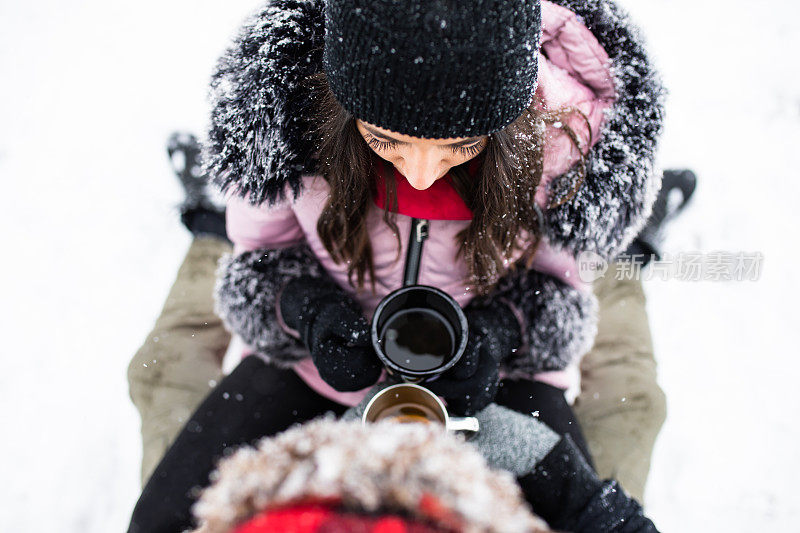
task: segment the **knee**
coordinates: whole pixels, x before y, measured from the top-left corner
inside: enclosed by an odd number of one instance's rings
[[[586,423],[592,425],[611,418],[625,420],[633,427],[640,428],[644,434],[657,434],[666,419],[667,408],[666,396],[656,381],[654,375],[639,371],[619,372],[620,367],[606,368],[585,377],[583,388],[574,405],[575,410]]]
[[[619,403],[616,409],[611,408],[611,412],[617,412],[635,428],[634,433],[638,434],[639,438],[651,441],[657,436],[666,419],[667,407],[665,394],[655,381],[645,384],[640,384],[635,389],[629,390],[624,395],[619,397]]]
[[[666,419],[667,413],[667,408],[666,395],[657,383],[653,383],[652,386],[642,392],[641,397],[641,409],[645,425],[650,431],[654,437],[660,430]]]
[[[153,340],[150,336],[145,343],[138,350],[130,361],[127,368],[127,378],[129,389],[129,394],[134,404],[138,406],[150,396],[153,384],[159,379],[156,374],[160,371],[152,363],[154,359]]]

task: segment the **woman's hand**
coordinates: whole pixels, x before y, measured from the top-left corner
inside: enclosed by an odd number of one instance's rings
[[[459,416],[470,416],[487,406],[495,398],[499,380],[499,367],[501,362],[520,346],[522,337],[518,321],[508,306],[498,301],[493,301],[484,306],[468,305],[464,311],[468,322],[469,336],[465,353],[456,365],[435,381],[425,384],[429,389],[446,399],[449,412]]]
[[[332,281],[304,275],[288,283],[283,289],[280,299],[280,313],[287,326],[297,331],[309,351],[322,379],[338,391],[356,391],[374,384],[380,376],[382,366],[371,345],[369,325],[358,304],[342,289]]]

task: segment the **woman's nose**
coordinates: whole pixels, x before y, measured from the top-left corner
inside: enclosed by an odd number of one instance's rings
[[[425,190],[431,186],[439,177],[434,175],[418,177],[420,176],[408,176],[407,179],[410,184],[414,188],[418,190]]]
[[[419,158],[408,162],[405,175],[406,178],[413,188],[420,190],[424,190],[430,187],[442,174],[442,163],[440,158],[430,159]]]

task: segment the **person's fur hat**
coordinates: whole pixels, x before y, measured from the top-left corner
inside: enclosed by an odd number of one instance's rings
[[[318,502],[345,513],[375,516],[392,515],[404,517],[412,523],[425,524],[434,531],[493,532],[549,532],[545,523],[530,512],[512,475],[507,472],[490,470],[482,456],[472,447],[443,432],[441,426],[407,425],[384,423],[363,427],[360,422],[345,422],[322,418],[288,430],[277,436],[263,439],[256,448],[245,447],[221,462],[213,477],[215,481],[203,494],[193,509],[200,525],[196,533],[229,533],[249,522],[255,523],[266,514]]]

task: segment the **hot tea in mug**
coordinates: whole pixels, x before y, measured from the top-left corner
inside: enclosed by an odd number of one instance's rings
[[[381,345],[387,357],[400,366],[414,371],[426,371],[440,367],[447,363],[455,351],[455,334],[453,328],[443,315],[431,308],[411,308],[399,311],[389,318],[380,333]]]
[[[374,313],[372,323],[372,342],[377,354],[390,373],[399,375],[406,380],[415,381],[434,378],[454,365],[465,351],[467,339],[467,322],[461,308],[449,295],[434,287],[415,285],[396,290],[382,300]]]
[[[387,421],[395,423],[419,423],[440,425],[446,431],[458,431],[472,436],[479,431],[479,421],[473,417],[453,417],[449,415],[443,403],[433,392],[417,384],[403,383],[389,386],[379,392],[367,403],[362,416],[362,424]]]
[[[387,407],[375,416],[374,422],[385,421],[389,421],[399,423],[434,423],[441,422],[435,411],[428,407],[422,404],[406,402],[408,403],[400,403]]]

